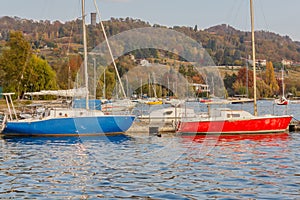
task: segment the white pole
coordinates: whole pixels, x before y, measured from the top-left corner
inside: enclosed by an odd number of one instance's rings
[[[257,102],[256,85],[256,66],[255,49],[255,42],[254,25],[254,13],[253,4],[253,0],[250,0],[250,5],[251,21],[251,25],[252,41],[252,48],[253,64],[253,80],[254,96],[254,115],[257,116]]]
[[[83,33],[83,37],[84,53],[84,71],[85,79],[86,95],[86,109],[89,109],[89,95],[88,84],[88,80],[87,63],[87,43],[86,34],[85,17],[85,2],[86,1],[82,0],[82,19]]]

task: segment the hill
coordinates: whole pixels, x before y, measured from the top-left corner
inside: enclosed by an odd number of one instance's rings
[[[36,49],[41,49],[46,47],[55,48],[57,54],[64,54],[73,52],[77,53],[80,49],[81,45],[81,20],[76,20],[63,23],[56,21],[52,22],[48,21],[36,21],[24,19],[7,17],[2,17],[0,20],[0,41],[7,40],[9,31],[14,30],[22,31],[31,42]],[[251,41],[251,33],[238,30],[230,26],[223,24],[203,30],[199,30],[195,27],[182,27],[176,26],[169,29],[183,33],[202,44],[214,60],[217,65],[231,65],[240,64],[243,62],[241,58],[246,58],[251,51],[251,46],[249,41]],[[281,36],[275,33],[264,31],[256,31],[257,59],[265,59],[274,63],[279,63],[283,58],[295,62],[300,62],[300,42],[293,41],[287,36]],[[108,37],[130,29],[146,27],[151,27],[150,23],[135,19],[130,18],[122,19],[111,18],[109,21],[105,21],[104,24]],[[104,40],[101,28],[98,23],[96,26],[88,25],[88,38],[89,48],[93,48]],[[154,27],[160,27],[162,26],[155,24]]]
[[[36,21],[14,17],[0,17],[0,53],[9,37],[9,31],[21,31],[30,43],[35,52],[48,61],[51,66],[57,73],[57,77],[60,88],[65,89],[69,83],[64,81],[70,62],[81,62],[81,59],[74,57],[70,59],[72,55],[79,55],[82,50],[82,28],[81,20],[74,20],[63,23],[59,21]],[[208,28],[204,30],[198,30],[197,27],[187,27],[183,26],[165,27],[157,24],[151,25],[147,22],[142,21],[138,19],[126,18],[113,18],[103,22],[108,37],[112,36],[125,31],[137,28],[150,27],[163,27],[180,32],[195,40],[203,46],[212,58],[216,65],[225,66],[241,66],[245,65],[245,58],[248,58],[251,51],[251,33],[238,30],[228,25],[223,24]],[[292,41],[289,37],[266,31],[255,31],[257,58],[263,60],[272,61],[277,72],[281,69],[281,62],[283,59],[298,63],[300,62],[300,42]],[[183,60],[177,63],[171,60],[179,58],[164,51],[151,49],[141,51],[138,50],[130,53],[137,59],[151,58],[154,62],[173,65],[182,66],[186,65]],[[97,45],[104,41],[102,30],[100,24],[88,25],[87,30],[89,51]],[[129,58],[125,58],[118,61],[125,69],[121,70],[121,75],[130,69],[132,64]],[[300,87],[295,78],[290,78],[286,81],[289,87],[296,87],[299,92]],[[290,76],[296,74],[299,78],[299,69],[295,66],[289,66]],[[170,60],[166,63],[167,56]],[[75,65],[74,70],[79,68]],[[228,73],[233,73],[229,69]]]

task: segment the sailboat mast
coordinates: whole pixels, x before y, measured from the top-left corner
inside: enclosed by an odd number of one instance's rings
[[[254,96],[254,115],[257,116],[257,102],[256,85],[256,66],[255,49],[255,42],[254,25],[254,13],[253,4],[253,0],[250,0],[250,5],[251,21],[251,29],[252,41],[252,45],[253,67],[253,80]]]
[[[284,83],[284,66],[283,64],[282,71],[282,97],[285,97],[285,93],[284,92],[285,88]]]
[[[85,80],[86,96],[86,109],[89,109],[89,100],[88,79],[87,62],[87,43],[86,34],[85,17],[85,0],[82,0],[82,18],[83,34],[83,38],[84,54],[84,70]]]
[[[104,67],[104,70],[103,77],[104,75],[103,80],[103,98],[106,99],[106,71]]]
[[[140,90],[140,96],[142,100],[143,97],[143,93],[142,89],[143,85],[142,79],[141,78],[140,85],[141,89]]]

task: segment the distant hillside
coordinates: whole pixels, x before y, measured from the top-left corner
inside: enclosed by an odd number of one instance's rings
[[[81,38],[81,20],[76,20],[63,23],[56,21],[52,22],[48,21],[36,21],[24,19],[7,17],[2,17],[0,20],[0,41],[7,40],[9,35],[9,30],[17,30],[22,31],[27,38],[31,41],[34,49],[42,49],[47,46],[56,50],[46,54],[51,58],[54,54],[58,56],[64,55],[67,53],[76,53],[80,50],[82,41]],[[247,58],[251,51],[250,33],[237,30],[230,26],[222,24],[203,30],[197,30],[197,27],[181,27],[177,26],[169,28],[183,33],[201,43],[212,57],[217,65],[241,65],[244,63],[242,58]],[[300,42],[294,42],[287,36],[281,36],[274,33],[263,31],[257,31],[256,34],[257,59],[265,59],[274,63],[279,63],[283,59],[291,60],[295,62],[300,62]],[[104,21],[104,25],[108,36],[114,35],[127,30],[144,27],[151,27],[150,23],[135,19],[130,18],[120,19],[112,18],[108,21]],[[100,25],[94,26],[88,25],[88,39],[89,47],[92,48],[104,40]],[[156,24],[155,27],[161,27]]]
[[[300,62],[300,42],[296,42],[291,40],[288,36],[281,36],[277,34],[271,32],[263,31],[255,31],[256,49],[256,54],[258,59],[265,59],[269,61],[275,62],[279,62],[283,59],[291,60],[295,62]],[[209,28],[205,30],[213,35],[213,40],[220,44],[225,44],[224,48],[228,48],[235,51],[239,51],[243,55],[245,56],[245,52],[248,52],[249,55],[251,51],[250,43],[251,39],[251,33],[237,30],[227,25],[223,24]]]
[[[56,80],[59,89],[66,89],[72,87],[72,82],[76,80],[76,75],[82,63],[82,20],[76,20],[63,23],[59,21],[36,21],[18,18],[2,17],[0,20],[0,56],[9,38],[10,31],[21,31],[28,42],[30,42],[34,53],[45,59],[56,72]],[[227,25],[219,25],[203,30],[198,30],[197,26],[193,27],[175,26],[171,28],[162,26],[157,24],[153,25],[138,19],[126,18],[111,18],[110,20],[103,22],[108,37],[131,29],[147,27],[163,27],[180,32],[202,44],[217,65],[226,67],[220,67],[222,76],[237,74],[238,72],[233,70],[232,65],[239,66],[245,66],[245,58],[248,58],[251,53],[251,36],[250,32],[241,31]],[[185,60],[182,55],[177,55],[166,51],[155,49],[138,49],[116,60],[117,67],[121,77],[127,72],[134,68],[142,60],[146,58],[148,62],[161,64],[178,69],[178,71],[194,83],[204,83],[203,76],[193,69],[193,65]],[[281,63],[282,59],[300,63],[300,42],[293,41],[287,36],[281,36],[274,33],[263,31],[256,31],[256,44],[257,58],[273,62],[275,69],[276,78],[280,76]],[[290,66],[286,65],[286,77],[285,81],[286,87],[286,91],[296,94],[300,89],[299,76],[300,78],[300,64]],[[87,25],[88,48],[91,50],[96,46],[104,41],[103,32],[99,24],[94,25]],[[110,77],[111,89],[106,91],[112,92],[115,83],[114,68],[109,66],[107,72],[106,77]],[[186,46],[179,44],[177,46],[185,52],[198,54],[194,50],[193,44]],[[176,38],[168,35],[169,39],[176,42]],[[264,68],[259,71],[261,77],[264,73]],[[66,74],[70,76],[66,80]],[[98,94],[103,94],[100,90]]]

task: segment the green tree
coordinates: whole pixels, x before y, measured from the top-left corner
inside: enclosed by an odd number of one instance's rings
[[[56,74],[52,69],[50,65],[44,60],[40,58],[33,54],[28,64],[28,72],[29,72],[28,76],[25,80],[24,78],[25,91],[32,90],[30,91],[50,90],[57,89],[56,78]]]
[[[21,32],[11,32],[9,40],[6,44],[7,48],[3,52],[0,58],[0,70],[3,74],[1,72],[0,78],[5,92],[15,92],[18,98],[22,97],[24,92],[29,91],[39,90],[46,89],[56,89],[56,77],[55,73],[45,60],[42,59],[33,54],[30,44],[26,41]]]
[[[237,75],[235,74],[230,75],[226,73],[223,82],[224,80],[224,85],[227,91],[226,90],[227,94],[227,95],[232,96],[234,95],[233,85],[237,78]]]
[[[32,54],[30,45],[24,38],[21,32],[11,32],[9,38],[8,42],[6,44],[6,48],[3,52],[0,58],[0,69],[3,73],[0,78],[2,81],[2,85],[4,89],[4,92],[13,92],[17,93],[18,97],[20,96],[22,90],[24,78],[24,74],[29,60]]]

